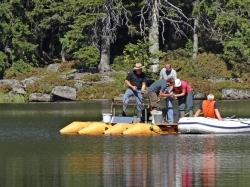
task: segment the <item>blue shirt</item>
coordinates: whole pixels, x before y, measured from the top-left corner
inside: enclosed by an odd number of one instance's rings
[[[156,81],[149,87],[148,91],[151,92],[161,92],[159,91],[166,92],[164,91],[168,90],[168,88],[166,80],[162,79]]]

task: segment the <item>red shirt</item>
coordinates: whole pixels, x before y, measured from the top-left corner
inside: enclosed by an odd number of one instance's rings
[[[181,80],[181,86],[180,87],[176,87],[175,86],[174,91],[176,94],[180,94],[185,91],[186,93],[191,92],[193,91],[192,87],[186,82],[188,81]]]

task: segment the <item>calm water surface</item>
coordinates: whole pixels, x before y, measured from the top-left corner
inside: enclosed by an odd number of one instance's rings
[[[108,110],[109,102],[83,102],[85,103],[21,104],[0,104],[0,186],[36,187],[43,186],[49,187],[56,186],[68,187],[83,186],[163,186],[250,186],[250,134],[226,135],[175,135],[152,137],[117,137],[99,136],[95,137],[89,136],[63,136],[59,134],[58,130],[74,120],[100,120],[102,111]],[[250,101],[219,102],[223,116],[230,116],[235,114],[240,117],[250,117]]]

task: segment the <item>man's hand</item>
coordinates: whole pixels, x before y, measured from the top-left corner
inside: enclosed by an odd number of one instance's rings
[[[141,90],[141,94],[143,95],[147,93],[147,91],[145,90]]]
[[[137,87],[135,86],[131,86],[132,90],[137,91]]]

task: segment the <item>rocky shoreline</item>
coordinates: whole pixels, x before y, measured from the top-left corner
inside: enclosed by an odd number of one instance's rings
[[[79,100],[78,97],[78,92],[81,90],[88,89],[89,86],[97,85],[100,87],[105,84],[114,83],[114,79],[106,74],[98,74],[99,77],[98,80],[87,81],[82,79],[82,77],[86,76],[86,73],[79,73],[77,70],[73,69],[65,73],[60,74],[60,78],[64,81],[71,81],[71,86],[61,85],[57,85],[52,87],[48,93],[32,92],[33,93],[28,92],[27,88],[31,85],[38,84],[41,77],[33,76],[26,78],[22,80],[12,79],[4,79],[0,80],[0,88],[5,88],[8,90],[4,93],[11,97],[17,95],[21,95],[27,98],[27,102],[54,102],[59,100],[68,101],[75,101]],[[235,100],[250,99],[250,89],[223,88],[219,91],[220,99],[227,100]],[[46,71],[54,73],[58,73],[59,65],[57,64],[52,64],[47,67]],[[194,99],[200,100],[204,98],[204,94],[200,92],[194,92]],[[92,99],[100,99],[92,97]],[[101,99],[105,99],[105,97],[101,98]]]

